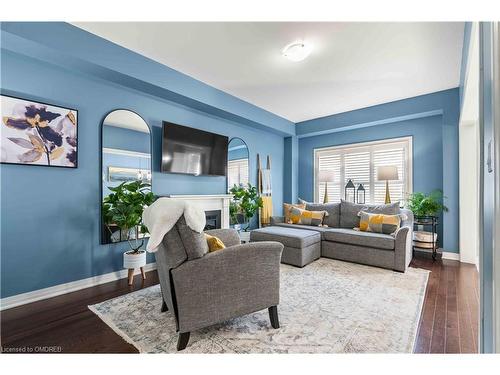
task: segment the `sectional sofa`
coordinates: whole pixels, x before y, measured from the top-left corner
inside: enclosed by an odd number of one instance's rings
[[[341,201],[341,203],[318,204],[306,202],[305,209],[311,211],[324,211],[328,213],[323,222],[326,226],[311,226],[286,223],[283,217],[272,217],[271,222],[272,226],[256,230],[251,232],[250,241],[280,241],[284,246],[282,262],[302,267],[320,257],[320,256],[374,266],[405,272],[412,258],[412,245],[413,215],[411,211],[399,208],[399,202],[386,205],[364,205]],[[359,218],[358,213],[363,210],[368,212],[379,213],[390,215],[401,214],[402,220],[400,228],[393,235],[377,233],[356,231],[352,228],[359,227]]]

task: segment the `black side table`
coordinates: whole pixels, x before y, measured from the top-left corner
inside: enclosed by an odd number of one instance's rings
[[[416,248],[421,249],[427,249],[432,248],[432,256],[433,260],[436,260],[437,252],[437,239],[435,242],[434,239],[437,235],[438,217],[434,216],[416,216],[414,219],[414,226],[417,225],[431,227],[432,229],[432,242],[418,241],[424,243],[431,244],[432,247],[417,246],[413,245],[413,252]],[[413,244],[414,242],[412,238]]]

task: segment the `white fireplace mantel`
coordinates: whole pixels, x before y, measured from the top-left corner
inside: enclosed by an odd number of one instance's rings
[[[231,194],[217,194],[215,195],[170,195],[167,197],[174,199],[185,200],[193,202],[205,211],[221,210],[221,228],[229,228],[230,219],[229,214],[229,204],[233,197]]]

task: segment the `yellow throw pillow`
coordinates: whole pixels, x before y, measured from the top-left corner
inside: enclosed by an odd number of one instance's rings
[[[371,213],[361,211],[359,215],[360,217],[360,223],[359,230],[378,233],[391,234],[395,233],[400,227],[401,218],[400,215],[390,215]]]
[[[296,208],[305,209],[306,203],[302,203],[294,204],[283,203],[283,205],[284,219],[285,223],[289,223],[291,220],[290,214],[290,210],[295,207]]]
[[[209,252],[212,252],[224,249],[226,247],[225,246],[221,239],[217,238],[219,237],[209,235],[205,233],[205,235],[209,249]]]
[[[327,212],[325,211],[310,211],[302,209],[295,207],[290,208],[290,219],[293,224],[300,224],[305,225],[318,226],[322,225],[323,220]]]

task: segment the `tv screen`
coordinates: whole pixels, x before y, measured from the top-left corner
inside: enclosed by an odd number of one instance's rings
[[[228,137],[192,128],[163,121],[162,158],[161,171],[167,173],[178,173],[198,175],[226,176],[227,165]]]

